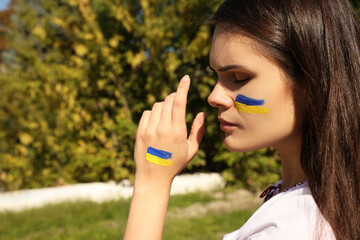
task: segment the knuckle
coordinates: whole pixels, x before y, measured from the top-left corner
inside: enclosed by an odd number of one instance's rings
[[[174,130],[172,133],[173,136],[178,139],[184,137],[184,131],[180,130]]]
[[[145,135],[145,129],[143,128],[138,128],[136,134],[137,138],[139,135],[141,137]]]
[[[172,101],[174,98],[176,93],[172,93],[170,94],[165,98],[164,102]]]
[[[164,99],[164,102],[169,102],[173,99],[171,99],[172,97],[170,95],[168,96]]]
[[[174,107],[177,108],[183,108],[184,106],[184,104],[179,100],[175,99],[174,103]]]
[[[168,135],[169,131],[168,129],[164,127],[161,127],[157,129],[157,134],[162,137],[166,137]]]
[[[190,154],[192,158],[196,156],[197,155],[199,150],[197,149],[192,152]]]
[[[162,106],[163,102],[156,102],[155,104],[154,102],[153,109],[161,108],[160,107]]]
[[[154,134],[156,133],[152,130],[147,129],[144,134],[143,137],[148,140],[152,140],[154,139],[156,134]]]
[[[136,133],[136,138],[142,138],[142,130],[141,132],[139,128]]]
[[[137,139],[143,140],[142,141],[146,139],[144,132],[139,132],[139,130],[136,136],[136,140]]]
[[[146,110],[142,113],[142,117],[140,118],[144,118],[151,114],[151,110]]]

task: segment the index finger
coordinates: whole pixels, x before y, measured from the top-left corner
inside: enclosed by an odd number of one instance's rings
[[[177,89],[176,95],[173,103],[172,118],[172,125],[178,126],[185,125],[186,105],[187,101],[187,97],[190,84],[190,77],[186,74],[181,80]]]

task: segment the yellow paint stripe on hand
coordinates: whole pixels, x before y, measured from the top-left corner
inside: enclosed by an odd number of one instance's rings
[[[267,114],[269,113],[269,109],[264,107],[256,106],[250,106],[237,102],[236,103],[236,109],[241,112],[248,113],[253,114],[251,113],[260,114]]]
[[[166,160],[150,154],[148,152],[146,155],[146,160],[152,163],[162,166],[171,166],[173,165],[173,161],[169,160]]]

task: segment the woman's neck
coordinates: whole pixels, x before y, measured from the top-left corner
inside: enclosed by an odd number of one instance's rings
[[[297,135],[299,136],[294,136],[275,147],[279,153],[281,157],[282,165],[282,170],[283,178],[281,188],[280,190],[294,186],[296,184],[305,180],[306,176],[301,167],[300,161],[301,149],[301,135]]]

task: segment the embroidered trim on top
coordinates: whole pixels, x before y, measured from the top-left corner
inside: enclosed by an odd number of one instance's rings
[[[264,203],[279,193],[288,191],[294,188],[302,185],[308,181],[306,180],[304,180],[304,181],[296,183],[296,184],[290,187],[284,189],[280,191],[281,187],[282,184],[280,182],[276,187],[275,185],[273,186],[268,187],[260,196],[260,198],[264,198]]]

